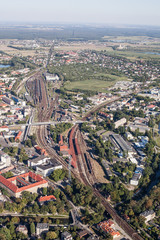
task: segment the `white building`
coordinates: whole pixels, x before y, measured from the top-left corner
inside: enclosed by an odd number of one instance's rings
[[[127,121],[126,118],[123,118],[119,120],[114,123],[115,125],[115,129],[119,127],[124,125]]]
[[[59,78],[57,74],[46,74],[46,80],[49,81],[59,81]]]
[[[62,169],[62,164],[61,164],[55,160],[51,160],[51,163],[42,165],[36,166],[36,172],[41,175],[45,177],[49,176],[53,171],[58,169]]]
[[[36,166],[43,164],[45,164],[49,159],[49,158],[44,156],[40,156],[34,159],[30,159],[27,161],[28,167],[36,168]]]
[[[10,156],[2,151],[0,151],[0,169],[2,169],[10,166],[11,164],[11,160]]]
[[[42,234],[40,233],[44,233],[49,231],[49,227],[47,223],[37,223],[36,230],[36,235],[39,236]]]
[[[61,236],[61,240],[72,240],[73,239],[71,234],[66,231],[62,233]]]
[[[152,210],[148,211],[146,211],[140,214],[140,216],[144,217],[145,219],[145,223],[146,223],[151,220],[155,218],[155,212]]]

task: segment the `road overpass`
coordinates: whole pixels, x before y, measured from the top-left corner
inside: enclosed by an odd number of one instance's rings
[[[80,120],[78,121],[61,121],[63,122],[59,121],[55,121],[43,122],[34,122],[30,123],[20,124],[9,125],[9,128],[17,127],[18,126],[26,127],[27,126],[34,126],[49,125],[54,125],[62,123],[70,123],[74,125],[77,124],[83,123],[85,121]]]

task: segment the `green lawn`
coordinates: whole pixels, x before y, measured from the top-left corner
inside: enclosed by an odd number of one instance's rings
[[[68,90],[73,90],[77,89],[82,90],[87,90],[96,91],[107,92],[107,88],[115,84],[117,80],[118,81],[122,80],[126,81],[128,79],[124,77],[109,76],[114,80],[110,81],[97,80],[91,79],[93,80],[85,80],[70,82],[69,81],[65,83],[64,88]]]

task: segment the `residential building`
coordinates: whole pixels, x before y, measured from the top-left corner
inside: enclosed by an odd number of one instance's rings
[[[114,123],[115,125],[115,129],[119,127],[124,125],[127,121],[126,118],[123,118],[119,120]]]
[[[49,231],[49,225],[46,223],[37,223],[36,230],[36,235],[39,236],[42,234],[40,233],[44,233]]]
[[[25,234],[26,236],[28,234],[28,230],[26,226],[24,225],[18,225],[18,227],[16,229],[17,232],[21,232]]]
[[[39,204],[41,204],[41,205],[45,203],[45,202],[54,201],[56,200],[56,197],[53,195],[49,195],[51,196],[43,196],[38,199]]]
[[[144,217],[145,219],[145,223],[146,223],[151,220],[155,218],[155,212],[152,210],[148,211],[146,211],[140,214],[140,216]]]
[[[61,236],[61,240],[72,240],[73,239],[71,234],[66,231],[62,233]]]
[[[98,228],[102,229],[105,233],[109,233],[113,238],[114,239],[120,236],[120,233],[115,229],[114,222],[109,219],[110,220],[104,221],[98,224]]]
[[[3,99],[2,100],[6,103],[10,105],[14,105],[14,101],[11,99],[5,96],[1,98]]]

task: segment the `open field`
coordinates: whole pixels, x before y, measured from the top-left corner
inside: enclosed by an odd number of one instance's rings
[[[64,51],[71,51],[86,50],[95,50],[100,51],[104,50],[108,51],[112,51],[112,48],[109,46],[108,46],[101,44],[100,45],[87,43],[85,44],[73,44],[73,45],[71,44],[69,45],[55,46],[55,50]]]
[[[142,59],[159,59],[160,57],[160,55],[148,54],[147,54],[143,52],[126,51],[120,50],[120,51],[114,50],[116,51],[111,51],[107,52],[111,55],[114,55],[128,58],[129,59],[133,59],[133,60],[141,58]]]
[[[7,54],[11,55],[15,55],[18,56],[16,55],[25,56],[23,57],[28,56],[34,56],[36,54],[36,50],[20,50],[9,47],[5,45],[0,45],[0,51],[2,51],[6,53]]]
[[[69,82],[69,81],[65,83],[64,88],[67,90],[76,90],[74,89],[85,90],[96,91],[107,92],[107,88],[114,85],[116,81],[110,81],[94,80],[84,80],[86,81],[81,81]]]

